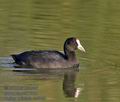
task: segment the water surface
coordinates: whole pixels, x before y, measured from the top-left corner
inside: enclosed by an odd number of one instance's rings
[[[0,0],[0,84],[0,101],[9,101],[16,102],[19,100],[23,101],[36,102],[40,101],[47,102],[65,102],[69,101],[86,102],[120,102],[120,79],[119,81],[120,75],[120,26],[120,1],[118,0],[69,0],[16,0]],[[83,53],[77,50],[77,57],[80,62],[80,71],[73,73],[69,72],[61,73],[51,73],[29,74],[18,72],[13,71],[13,67],[10,63],[13,61],[9,55],[16,53],[19,53],[23,51],[29,50],[52,49],[62,51],[64,42],[66,38],[74,36],[80,39],[82,44],[86,50],[86,53]],[[80,93],[77,98],[73,98],[74,96],[75,89],[79,89]],[[66,84],[63,83],[70,83]]]

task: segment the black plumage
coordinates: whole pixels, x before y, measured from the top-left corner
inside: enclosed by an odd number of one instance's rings
[[[57,51],[52,50],[48,50],[32,51],[27,51],[19,54],[13,55],[11,55],[13,58],[16,64],[20,65],[21,66],[27,66],[37,68],[65,68],[72,67],[76,65],[79,65],[79,63],[76,58],[75,51],[79,46],[79,43],[78,43],[76,38],[72,37],[73,38],[69,38],[65,41],[64,46],[64,53]]]

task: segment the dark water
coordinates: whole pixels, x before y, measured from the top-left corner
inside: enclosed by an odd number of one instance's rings
[[[20,101],[25,102],[29,101],[34,102],[67,102],[71,101],[80,102],[120,102],[120,1],[118,0],[0,0],[0,64],[0,102],[8,102],[6,101],[16,102]],[[82,44],[86,50],[86,53],[83,53],[77,50],[77,56],[80,62],[80,72],[73,71],[69,71],[61,72],[58,71],[46,73],[44,70],[39,74],[25,73],[13,71],[14,69],[10,63],[13,61],[9,55],[14,53],[18,53],[27,50],[51,49],[60,50],[60,52],[63,48],[63,44],[66,38],[74,36],[80,39]],[[76,91],[80,94],[74,98]]]

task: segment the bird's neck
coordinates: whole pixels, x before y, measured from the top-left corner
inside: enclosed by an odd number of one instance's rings
[[[73,61],[71,60],[76,60],[76,55],[74,51],[69,51],[66,49],[64,49],[64,52],[68,60]]]

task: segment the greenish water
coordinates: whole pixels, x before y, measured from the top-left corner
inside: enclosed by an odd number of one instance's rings
[[[25,102],[29,101],[34,102],[67,102],[71,101],[80,102],[120,102],[120,1],[118,0],[43,0],[0,0],[0,84],[0,102],[8,101],[15,102],[23,101]],[[21,52],[28,50],[50,49],[61,50],[63,49],[63,45],[66,38],[74,36],[80,39],[82,44],[86,50],[86,53],[83,53],[77,50],[77,56],[80,62],[80,71],[78,72],[58,73],[47,73],[43,72],[39,74],[29,74],[18,72],[11,71],[14,69],[11,64],[9,64],[12,60],[8,55]],[[79,96],[73,99],[73,95],[76,87],[80,92]]]

